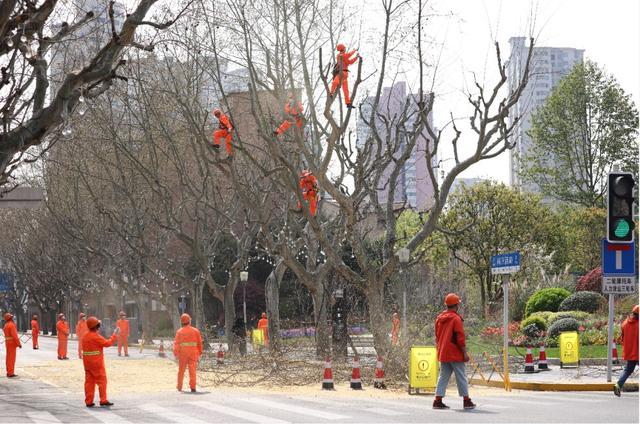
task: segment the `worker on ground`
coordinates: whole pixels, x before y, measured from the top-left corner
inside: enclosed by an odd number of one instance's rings
[[[300,176],[299,185],[302,191],[303,198],[309,203],[309,207],[311,215],[314,216],[316,215],[318,199],[318,195],[319,191],[316,177],[308,170],[303,170]],[[302,212],[302,206],[299,201],[298,203],[296,212]]]
[[[274,132],[274,135],[278,136],[284,134],[291,126],[294,121],[298,129],[301,129],[304,125],[305,122],[303,106],[301,102],[296,102],[293,96],[290,96],[289,99],[284,108],[285,113],[291,118],[285,119],[280,125]]]
[[[177,390],[182,391],[185,369],[188,368],[189,374],[189,384],[191,392],[196,392],[196,370],[198,361],[203,349],[202,339],[199,330],[191,325],[191,317],[185,313],[180,317],[182,327],[176,333],[173,352],[179,364],[177,384]]]
[[[349,65],[354,64],[360,57],[356,50],[346,52],[346,48],[344,44],[337,44],[336,48],[339,53],[336,58],[336,63],[333,70],[333,78],[330,93],[333,96],[339,85],[341,85],[345,103],[348,108],[353,108],[349,94],[348,81],[349,70],[348,69]],[[351,57],[356,54],[355,58]]]
[[[232,139],[232,132],[234,128],[229,119],[228,116],[222,113],[220,109],[214,109],[213,114],[219,121],[218,130],[214,131],[213,135],[214,141],[213,147],[217,149],[219,148],[221,139],[224,138],[226,145],[226,150],[228,157],[232,157],[232,147],[231,143]]]
[[[107,379],[103,352],[103,348],[112,346],[116,339],[119,329],[117,326],[109,339],[105,339],[98,331],[100,327],[100,322],[96,317],[92,316],[86,320],[88,331],[82,338],[83,363],[85,371],[85,382],[84,386],[85,394],[85,406],[90,407],[95,406],[94,400],[95,386],[98,385],[99,397],[101,406],[111,406],[114,404],[107,399]]]
[[[59,360],[68,360],[67,353],[68,338],[70,331],[65,315],[59,312],[56,327],[58,342],[57,356]]]
[[[262,312],[261,318],[258,322],[257,327],[257,329],[262,331],[263,335],[264,344],[265,346],[269,346],[269,338],[268,321],[266,313]]]
[[[394,312],[392,316],[392,322],[391,337],[392,345],[396,347],[399,343],[399,339],[400,325],[401,324],[398,313]]]
[[[442,402],[451,374],[455,373],[457,387],[459,395],[463,397],[463,409],[472,409],[476,407],[469,397],[467,377],[465,371],[465,364],[469,359],[466,347],[465,336],[462,317],[457,313],[461,302],[460,298],[454,293],[450,293],[445,298],[446,311],[442,312],[437,318],[435,324],[435,333],[438,357],[440,364],[440,370],[437,383],[436,394],[433,404],[433,409],[448,409],[449,407]]]
[[[614,394],[619,397],[627,379],[634,371],[638,365],[639,357],[639,306],[635,305],[632,309],[632,314],[622,323],[620,340],[623,345],[623,359],[627,361],[625,368],[617,383],[614,386]]]
[[[119,315],[120,319],[117,320],[116,325],[120,329],[119,334],[117,340],[118,356],[122,356],[122,350],[124,347],[124,353],[125,357],[129,357],[128,350],[128,337],[130,333],[128,320],[126,319],[126,315],[124,311],[120,311]]]
[[[32,345],[34,350],[38,350],[39,348],[38,341],[39,331],[40,331],[38,319],[38,315],[35,313],[32,317],[31,323],[32,339]]]
[[[15,373],[16,351],[17,348],[22,348],[15,323],[13,321],[13,315],[10,313],[5,313],[3,317],[5,322],[3,329],[6,349],[6,373],[7,377],[11,378],[18,377]]]
[[[79,315],[78,320],[76,327],[76,335],[78,339],[78,355],[79,359],[82,359],[82,338],[88,331],[86,320],[86,315],[80,311]]]

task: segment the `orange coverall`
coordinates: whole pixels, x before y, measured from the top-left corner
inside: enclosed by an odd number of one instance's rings
[[[346,106],[351,105],[351,99],[349,94],[348,81],[348,77],[349,73],[348,69],[349,65],[354,64],[358,60],[357,56],[353,58],[351,57],[356,53],[356,49],[349,52],[341,52],[337,55],[336,64],[338,71],[337,75],[335,75],[332,82],[330,94],[334,94],[339,85],[341,85]],[[341,72],[339,71],[340,67],[341,63]]]
[[[117,327],[120,328],[120,332],[117,338],[118,355],[121,355],[122,350],[123,346],[125,355],[128,355],[128,338],[130,330],[129,329],[129,325],[128,320],[124,319],[117,319]]]
[[[5,340],[6,350],[6,376],[12,376],[15,374],[14,370],[16,359],[16,350],[18,347],[22,347],[15,324],[12,320],[6,322],[3,328]]]
[[[398,345],[398,337],[400,329],[400,325],[401,323],[397,313],[394,313],[392,317],[392,328],[391,332],[392,340],[392,345]]]
[[[214,137],[214,145],[219,146],[221,138],[225,138],[226,146],[226,150],[228,155],[232,155],[232,150],[231,143],[232,137],[231,132],[234,128],[229,119],[224,113],[221,113],[219,118],[219,124],[218,129],[213,133]]]
[[[298,102],[296,106],[293,101],[289,101],[285,106],[284,110],[286,114],[290,115],[295,121],[297,127],[300,129],[304,126],[304,117],[303,115],[304,111],[303,106],[301,102]],[[289,119],[285,119],[281,124],[275,131],[277,135],[282,135],[291,127],[292,123]]]
[[[300,177],[299,183],[304,199],[309,202],[310,213],[314,216],[316,215],[317,206],[318,198],[318,189],[316,176],[310,175]],[[301,206],[298,202],[298,207],[300,210]]]
[[[32,337],[32,341],[33,349],[37,349],[39,348],[38,343],[38,339],[40,328],[39,330],[39,325],[38,320],[32,318],[31,323]]]
[[[56,326],[58,342],[58,348],[57,352],[58,354],[58,358],[67,358],[67,348],[69,332],[69,327],[65,320],[58,320]]]
[[[96,331],[89,331],[82,337],[83,362],[85,373],[85,404],[88,405],[94,403],[95,386],[98,385],[100,403],[104,403],[108,402],[107,395],[107,379],[104,361],[103,348],[112,346],[117,336],[114,334],[108,339],[106,339]]]
[[[257,328],[257,329],[262,330],[263,334],[263,337],[265,346],[269,346],[269,340],[268,323],[268,319],[266,318],[266,314],[262,313],[262,318],[258,321]]]
[[[78,356],[81,360],[82,358],[82,339],[85,334],[89,331],[86,322],[87,321],[83,319],[79,319],[77,324],[76,327],[76,334],[78,338]]]
[[[173,353],[178,360],[179,365],[177,383],[177,389],[182,390],[183,381],[185,370],[188,366],[189,374],[189,385],[191,389],[196,389],[196,367],[199,357],[202,353],[203,349],[201,335],[198,329],[190,325],[185,325],[177,331],[175,336]]]

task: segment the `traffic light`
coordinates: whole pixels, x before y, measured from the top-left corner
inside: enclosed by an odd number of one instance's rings
[[[631,242],[634,237],[633,204],[635,200],[633,196],[635,182],[631,173],[625,172],[611,172],[608,176],[608,200],[607,223],[607,241],[614,243]]]

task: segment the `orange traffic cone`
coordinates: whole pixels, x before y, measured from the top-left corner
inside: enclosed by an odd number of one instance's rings
[[[323,378],[322,389],[325,390],[334,390],[334,385],[331,366],[331,361],[329,357],[327,357],[325,361],[325,366]]]
[[[159,357],[163,358],[166,357],[165,350],[164,352],[164,347],[162,339],[160,341],[160,345],[158,351]]]
[[[543,343],[540,347],[539,351],[538,370],[543,371],[548,371],[550,370],[548,366],[544,344]]]
[[[525,359],[525,365],[524,372],[527,373],[533,373],[535,372],[532,354],[532,350],[531,347],[527,347],[527,351]]]
[[[612,341],[612,364],[619,364],[619,361],[617,347],[615,340],[614,338]]]
[[[220,346],[218,352],[217,350],[216,361],[217,365],[223,365],[224,363],[224,351],[221,345]]]
[[[376,369],[375,368],[374,381],[374,388],[379,389],[386,389],[386,384],[385,386],[384,380],[385,376],[383,366],[383,359],[381,356],[377,356]]]
[[[351,389],[358,390],[362,390],[361,376],[359,360],[359,356],[355,355],[353,361],[352,375],[351,376],[350,385]]]

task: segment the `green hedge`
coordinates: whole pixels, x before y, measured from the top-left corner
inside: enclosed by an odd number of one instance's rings
[[[561,332],[570,331],[578,331],[580,324],[576,319],[572,318],[564,318],[554,322],[549,328],[548,335],[549,338],[554,338],[558,336]]]
[[[563,300],[559,306],[558,311],[582,311],[592,313],[598,311],[604,303],[606,301],[604,297],[598,293],[590,291],[580,291],[573,294]]]
[[[579,322],[579,324],[583,324],[592,316],[589,313],[581,311],[562,311],[550,314],[547,325],[550,326],[559,320],[567,318],[572,318]]]
[[[534,312],[545,311],[550,311],[554,312],[558,311],[559,306],[563,300],[572,294],[567,290],[562,288],[548,288],[540,290],[532,295],[527,301],[525,309],[525,317],[527,317]]]
[[[547,322],[543,317],[534,314],[524,319],[520,324],[520,329],[523,330],[530,325],[535,325],[539,331],[546,331],[548,326],[547,327]]]

